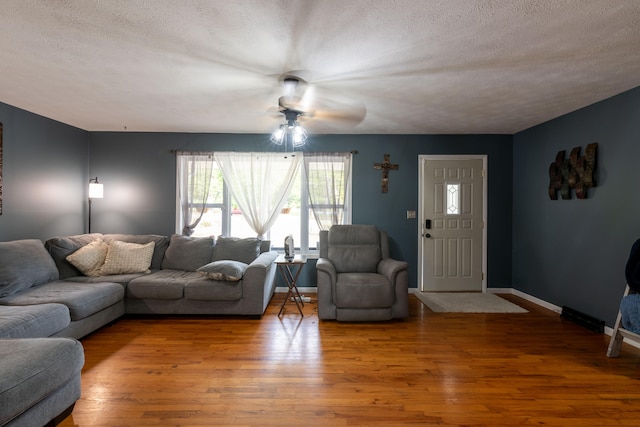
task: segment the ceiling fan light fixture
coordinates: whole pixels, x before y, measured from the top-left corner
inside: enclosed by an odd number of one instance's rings
[[[273,144],[282,145],[286,142],[287,136],[293,148],[304,145],[308,137],[308,131],[298,124],[297,119],[300,116],[301,112],[296,110],[285,109],[282,113],[285,117],[286,123],[281,124],[271,135],[270,139]]]
[[[304,145],[308,137],[308,134],[306,130],[296,122],[295,121],[294,126],[292,132],[292,137],[293,145],[294,147],[298,147]]]
[[[281,124],[278,129],[275,130],[272,134],[270,138],[271,142],[277,145],[282,145],[284,142],[287,132],[287,125],[285,124]]]

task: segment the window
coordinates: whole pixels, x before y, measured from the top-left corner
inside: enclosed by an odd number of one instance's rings
[[[291,233],[298,250],[305,254],[316,250],[320,229],[328,229],[333,223],[351,223],[351,194],[351,153],[299,153],[303,161],[298,161],[289,182],[289,194],[278,209],[279,215],[263,236],[277,249],[283,247],[285,237]],[[241,206],[248,203],[246,191],[239,195],[246,200],[241,202],[232,195],[231,186],[225,180],[221,165],[215,160],[216,154],[223,158],[223,153],[209,154],[178,153],[177,164],[178,191],[176,232],[196,236],[222,235],[240,237],[255,237],[257,233],[250,224],[251,212],[244,212]],[[271,163],[265,176],[273,178],[287,176],[290,164],[278,160]],[[258,162],[277,153],[254,153]],[[246,165],[240,166],[235,169],[244,170],[253,169]],[[240,192],[245,187],[235,184]],[[259,210],[267,207],[259,206]]]
[[[460,184],[447,184],[447,214],[452,215],[459,215],[460,195]]]

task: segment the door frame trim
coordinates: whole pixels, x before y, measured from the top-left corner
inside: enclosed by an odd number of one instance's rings
[[[424,201],[424,190],[423,185],[424,177],[424,163],[430,160],[472,160],[483,159],[483,164],[484,175],[483,184],[483,201],[482,218],[483,222],[482,237],[482,270],[483,274],[482,283],[482,292],[485,293],[487,289],[487,281],[488,277],[487,270],[487,237],[488,223],[487,219],[488,213],[488,155],[484,154],[471,155],[418,155],[418,162],[419,179],[418,186],[418,222],[417,226],[418,244],[418,290],[424,292],[425,288],[424,277],[424,265],[422,237],[425,218],[425,212],[423,211]]]

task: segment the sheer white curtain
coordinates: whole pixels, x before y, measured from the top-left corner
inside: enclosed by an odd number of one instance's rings
[[[304,153],[305,175],[311,207],[313,213],[320,230],[327,230],[334,224],[350,223],[351,218],[347,217],[351,209],[347,209],[351,199],[350,189],[352,153]]]
[[[177,153],[177,180],[179,204],[178,221],[183,235],[190,236],[202,218],[204,213],[209,194],[211,183],[211,177],[215,161],[212,155],[199,155],[183,154]]]
[[[299,168],[300,156],[285,155],[281,153],[253,152],[216,152],[214,156],[219,168],[222,172],[225,182],[251,228],[256,232],[259,237],[264,237],[276,220],[289,195],[293,182],[293,177]]]

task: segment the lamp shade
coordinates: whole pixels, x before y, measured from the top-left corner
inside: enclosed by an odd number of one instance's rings
[[[89,187],[89,198],[103,198],[103,184],[95,182],[90,182]]]

